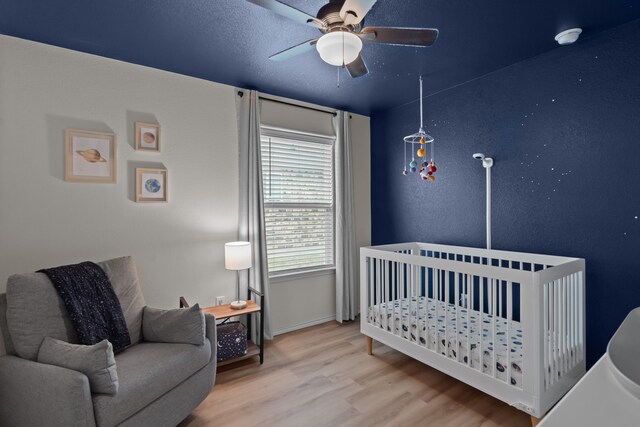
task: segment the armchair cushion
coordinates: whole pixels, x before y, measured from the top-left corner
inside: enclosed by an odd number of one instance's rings
[[[149,307],[145,307],[143,313],[142,327],[144,340],[151,342],[180,343],[191,344],[200,346],[204,344],[205,336],[205,320],[203,312],[197,304],[189,308],[164,310]]]
[[[112,344],[107,339],[93,345],[76,345],[48,337],[45,337],[38,354],[37,362],[59,366],[81,372],[87,376],[92,393],[115,394],[118,390],[118,378]]]
[[[111,395],[100,394],[92,396],[97,425],[117,425],[133,415],[186,380],[210,362],[211,352],[211,346],[209,340],[205,340],[204,345],[198,346],[187,344],[149,343],[144,342],[131,347],[115,356],[119,378],[119,389],[117,394]]]
[[[46,275],[42,273],[28,273],[9,276],[7,287],[7,306],[6,317],[8,329],[15,351],[20,357],[35,361],[43,339],[47,336],[69,342],[74,343],[78,342],[73,325],[62,300]]]
[[[146,304],[140,285],[134,258],[130,256],[126,256],[96,263],[105,271],[105,272],[111,283],[115,293],[120,303],[130,336],[131,346],[140,342],[142,338],[142,315],[143,309]]]
[[[6,316],[7,326],[16,354],[23,358],[35,361],[43,339],[47,336],[71,343],[78,343],[77,337],[63,301],[46,275],[42,273],[15,274],[9,278],[7,284],[7,309]],[[138,343],[141,338],[142,311],[145,303],[140,286],[135,265],[132,257],[123,257],[97,263],[105,272],[111,283],[122,308],[132,344]]]

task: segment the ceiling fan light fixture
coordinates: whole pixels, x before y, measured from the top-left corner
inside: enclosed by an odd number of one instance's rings
[[[322,60],[331,65],[336,66],[346,65],[357,59],[362,48],[363,44],[360,38],[354,34],[346,31],[334,31],[325,34],[317,41],[316,48]]]

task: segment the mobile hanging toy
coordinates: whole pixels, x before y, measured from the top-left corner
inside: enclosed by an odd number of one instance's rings
[[[420,126],[418,132],[404,137],[404,166],[403,175],[408,176],[407,164],[409,167],[409,171],[414,172],[418,171],[421,178],[424,181],[434,182],[437,169],[434,159],[434,138],[424,131],[423,122],[423,96],[422,75],[419,79],[420,85]],[[407,163],[407,145],[412,153],[411,161]],[[431,143],[430,157],[430,161],[427,162],[427,145]],[[416,161],[416,155],[420,163],[420,167],[418,170],[418,161]],[[418,149],[414,148],[417,143]]]

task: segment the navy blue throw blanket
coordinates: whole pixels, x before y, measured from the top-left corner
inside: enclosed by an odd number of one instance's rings
[[[124,350],[131,342],[122,309],[111,284],[104,270],[96,264],[91,262],[83,262],[83,263],[39,270],[39,272],[46,274],[62,299],[72,322],[80,343],[86,345],[92,345],[106,339],[112,344],[114,353]]]

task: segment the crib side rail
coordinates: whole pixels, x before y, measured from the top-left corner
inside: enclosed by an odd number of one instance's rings
[[[539,312],[536,321],[536,326],[540,331],[538,337],[540,341],[535,349],[537,362],[541,369],[536,380],[536,386],[543,398],[542,407],[551,407],[586,371],[585,355],[586,335],[585,326],[586,322],[585,311],[585,259],[577,259],[537,273],[534,281],[537,301],[536,308]]]
[[[459,271],[462,265],[465,272],[476,276],[491,277],[496,279],[520,282],[532,283],[533,277],[531,271],[521,270],[517,270],[478,263],[461,263],[460,261],[430,257],[420,256],[413,251],[419,251],[419,249],[404,249],[405,253],[399,252],[392,252],[384,250],[380,250],[369,247],[364,247],[360,249],[361,257],[368,257],[381,260],[410,264],[417,267],[427,267],[436,268],[445,271]]]
[[[448,254],[468,256],[478,258],[483,258],[491,260],[502,266],[513,269],[523,269],[519,264],[535,264],[545,266],[545,267],[558,265],[572,261],[577,260],[578,258],[550,255],[508,251],[492,249],[476,248],[428,243],[412,243],[411,245],[417,246],[421,250],[447,253]],[[505,261],[509,263],[505,266]]]
[[[420,254],[416,251],[432,252],[445,255],[445,257],[439,256],[440,258],[447,259],[498,266],[504,268],[520,270],[533,271],[542,269],[533,266],[540,266],[547,268],[579,260],[579,258],[498,250],[492,249],[466,247],[429,243],[413,242],[403,243],[373,246],[365,248],[381,251],[398,252],[405,252],[409,251],[414,254]]]

